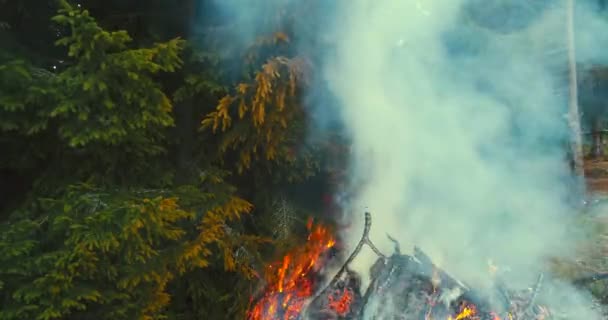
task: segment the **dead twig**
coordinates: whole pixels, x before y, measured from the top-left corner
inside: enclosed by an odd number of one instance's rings
[[[536,298],[537,298],[541,288],[543,279],[544,279],[544,273],[541,272],[538,277],[536,282],[531,296],[527,303],[523,309],[520,315],[523,317],[529,314],[529,313],[533,308],[535,304]]]

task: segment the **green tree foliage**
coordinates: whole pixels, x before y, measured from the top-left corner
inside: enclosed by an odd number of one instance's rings
[[[49,119],[48,111],[40,110],[44,106],[52,103],[57,93],[52,86],[55,76],[52,74],[44,72],[39,72],[22,60],[13,60],[0,65],[0,114],[0,130],[7,132],[15,131],[25,135],[32,135],[38,133],[47,127]]]
[[[82,185],[69,188],[63,197],[36,201],[25,215],[31,217],[18,219],[12,224],[4,224],[0,239],[0,273],[5,294],[0,319],[62,319],[69,316],[79,319],[159,319],[170,301],[167,285],[172,280],[188,271],[208,267],[213,250],[218,250],[223,257],[225,269],[233,271],[238,269],[246,275],[250,272],[247,265],[241,265],[233,255],[235,240],[226,238],[232,236],[225,231],[229,224],[252,209],[251,204],[234,196],[219,198],[217,193],[206,193],[186,188],[171,193],[155,190],[137,191],[119,190],[111,191]],[[254,236],[240,241],[239,245],[259,241]]]
[[[83,0],[80,6],[63,1],[50,1],[46,7],[32,0],[0,1],[0,41],[7,45],[0,48],[0,273],[0,319],[220,319],[242,317],[266,260],[285,248],[279,244],[293,243],[298,225],[307,219],[279,213],[267,200],[278,198],[276,190],[290,186],[284,181],[299,181],[316,173],[319,165],[314,148],[301,146],[308,125],[302,95],[308,83],[312,65],[290,45],[289,34],[280,32],[237,50],[223,50],[231,45],[209,25],[201,32],[192,32],[192,21],[182,21],[183,13],[196,11],[198,1],[191,0],[177,6],[173,1],[161,0],[146,5],[120,1]],[[307,211],[293,208],[294,216]]]
[[[3,67],[5,82],[12,82],[12,86],[3,87],[7,92],[11,91],[21,93],[2,103],[5,111],[12,112],[19,110],[27,113],[42,108],[42,119],[32,128],[24,124],[19,128],[30,134],[42,128],[47,128],[50,121],[54,120],[59,123],[58,134],[72,146],[80,146],[97,141],[113,144],[123,141],[149,127],[155,128],[172,125],[170,114],[172,104],[151,76],[161,71],[172,72],[181,65],[179,54],[183,45],[183,41],[176,39],[145,49],[128,49],[127,44],[132,40],[124,31],[108,32],[100,28],[87,11],[76,10],[66,5],[53,20],[60,25],[70,26],[70,34],[58,40],[57,45],[68,47],[68,55],[74,63],[56,76],[47,77],[55,89],[54,96],[49,94],[50,88],[35,86],[34,77],[21,61],[13,62]],[[112,111],[116,108],[122,108],[123,117],[119,117]],[[51,101],[40,101],[35,98],[50,95]],[[14,123],[8,127],[17,129]]]
[[[117,144],[148,128],[156,129],[174,124],[171,117],[171,102],[151,76],[159,72],[173,72],[182,65],[179,56],[184,41],[176,39],[146,49],[128,49],[127,44],[132,40],[125,31],[108,32],[100,28],[87,11],[79,11],[68,7],[59,11],[60,15],[53,18],[56,23],[70,27],[70,35],[59,40],[56,44],[68,47],[68,56],[76,60],[75,64],[69,67],[58,76],[59,85],[63,88],[65,99],[49,112],[51,117],[60,118],[61,123],[70,124],[61,127],[59,133],[72,146],[80,146],[93,141],[99,141],[111,144]],[[112,109],[120,107],[122,112],[120,118]]]
[[[15,60],[0,65],[0,81],[3,85],[0,91],[0,129],[10,134],[18,134],[23,136],[48,135],[54,138],[53,143],[65,145],[57,157],[59,161],[69,157],[81,159],[94,157],[89,166],[112,168],[114,172],[105,172],[101,175],[119,175],[125,162],[142,161],[163,151],[163,128],[173,125],[171,101],[162,90],[161,85],[154,77],[161,72],[172,72],[181,66],[180,54],[184,44],[183,40],[175,39],[147,48],[129,48],[130,37],[124,31],[110,32],[103,30],[85,10],[75,9],[64,3],[58,15],[52,18],[58,25],[67,27],[68,35],[58,40],[56,45],[66,47],[68,67],[57,73],[41,72],[27,62]],[[107,152],[122,148],[122,152]],[[72,168],[61,168],[72,173]]]

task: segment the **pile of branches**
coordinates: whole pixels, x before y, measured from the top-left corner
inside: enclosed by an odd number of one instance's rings
[[[498,299],[487,299],[480,293],[457,280],[436,266],[422,250],[415,248],[413,255],[402,254],[398,243],[391,238],[396,247],[392,255],[384,256],[369,239],[369,231],[371,227],[371,215],[366,212],[366,223],[362,238],[342,267],[328,285],[315,296],[300,318],[310,320],[349,319],[443,319],[462,320],[466,319],[511,320],[535,320],[548,319],[550,314],[548,309],[535,302],[544,277],[541,273],[531,290],[517,292],[506,289],[503,285],[497,284]],[[361,282],[359,276],[349,269],[349,265],[366,244],[379,256],[370,271],[372,281],[365,292],[361,293]]]

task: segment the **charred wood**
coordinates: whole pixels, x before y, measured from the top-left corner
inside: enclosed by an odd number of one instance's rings
[[[385,259],[384,255],[376,248],[369,238],[369,233],[372,223],[370,212],[365,212],[365,220],[364,229],[360,240],[353,251],[336,274],[327,285],[314,296],[309,306],[304,313],[306,318],[316,319],[316,310],[325,310],[330,298],[337,292],[343,291],[340,286],[347,284],[355,284],[348,279],[353,278],[353,272],[348,269],[351,262],[357,257],[364,245],[368,245],[373,251],[383,259]],[[354,298],[360,297],[360,287],[356,286],[350,289],[358,295]],[[353,301],[355,306],[358,301]],[[329,315],[325,314],[326,318]]]
[[[547,319],[548,310],[536,303],[543,279],[542,272],[533,287],[529,290],[519,292],[511,291],[500,281],[496,281],[496,290],[500,303],[490,298],[493,294],[476,290],[453,277],[433,263],[432,259],[418,247],[414,247],[412,255],[402,254],[398,242],[389,235],[389,240],[394,243],[394,253],[389,256],[382,254],[369,239],[369,233],[372,223],[370,213],[365,213],[365,228],[360,240],[333,278],[311,298],[298,319],[305,320],[353,320],[372,319],[376,320],[409,319],[425,320],[429,319],[488,320],[502,319],[521,320],[532,320]],[[350,265],[359,254],[364,245],[368,245],[379,257],[369,270],[371,282],[363,293],[360,276],[350,269]],[[608,278],[608,274],[601,274],[602,278]]]

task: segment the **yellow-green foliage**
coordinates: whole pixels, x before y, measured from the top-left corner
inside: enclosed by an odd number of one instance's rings
[[[239,172],[250,168],[254,160],[261,159],[282,163],[293,163],[297,160],[293,149],[299,140],[293,136],[303,133],[297,129],[303,120],[302,91],[308,84],[308,78],[310,74],[310,65],[303,57],[270,56],[254,74],[251,81],[243,82],[236,85],[234,91],[220,99],[215,111],[208,114],[202,121],[203,128],[223,133],[220,148],[221,153],[238,149],[239,160],[237,166]],[[283,33],[278,33],[273,36],[274,42],[270,42],[266,39],[261,40],[265,45],[289,42],[287,36]],[[250,55],[249,59],[256,60]]]
[[[108,191],[84,185],[72,187],[63,198],[41,200],[31,214],[37,218],[20,219],[1,226],[0,243],[0,280],[10,302],[3,304],[0,319],[62,319],[70,316],[80,319],[160,319],[170,300],[167,285],[185,272],[209,266],[213,255],[222,254],[226,270],[243,272],[246,277],[252,274],[249,266],[241,264],[234,256],[235,245],[247,245],[228,232],[229,224],[252,210],[252,204],[232,195],[221,196],[217,193],[200,193],[193,189],[177,190],[172,194],[160,191]],[[197,204],[193,207],[182,207],[179,196],[185,197],[187,205]],[[249,238],[253,242],[262,242],[257,238]]]

